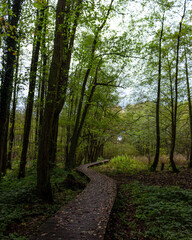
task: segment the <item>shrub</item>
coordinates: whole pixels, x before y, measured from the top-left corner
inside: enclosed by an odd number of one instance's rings
[[[147,165],[146,165],[141,161],[138,160],[134,157],[129,156],[125,155],[120,156],[114,157],[113,160],[112,158],[108,164],[105,164],[99,167],[96,168],[98,168],[102,171],[107,171],[115,173],[122,173],[133,172],[141,170],[147,169]]]
[[[132,156],[133,155],[138,155],[138,152],[134,146],[133,146],[128,143],[109,143],[104,146],[104,158],[110,158],[115,157],[121,155],[128,155]]]

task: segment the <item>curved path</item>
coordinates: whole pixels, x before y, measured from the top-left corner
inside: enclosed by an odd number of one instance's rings
[[[82,239],[91,240],[99,240],[103,239],[111,210],[116,196],[116,185],[114,181],[110,178],[93,170],[87,168],[89,167],[107,162],[109,161],[107,160],[102,161],[89,164],[82,165],[76,169],[89,177],[91,181],[85,189],[72,201],[58,211],[55,216],[49,219],[42,225],[38,234],[39,235],[32,239],[38,240],[84,240]]]

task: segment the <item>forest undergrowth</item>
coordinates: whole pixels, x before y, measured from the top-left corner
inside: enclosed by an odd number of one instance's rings
[[[4,177],[0,187],[0,240],[27,240],[32,235],[33,235],[38,228],[46,219],[52,215],[68,202],[74,198],[79,193],[83,190],[87,183],[87,178],[74,171],[70,173],[64,170],[58,166],[53,170],[52,174],[51,181],[53,188],[54,203],[50,204],[46,203],[40,199],[36,195],[36,174],[35,167],[27,170],[27,174],[25,178],[21,179],[17,179],[17,173],[16,169],[9,171],[5,178]],[[69,184],[68,181],[74,181],[73,184]]]
[[[117,183],[118,192],[114,206],[111,213],[105,237],[105,240],[178,240],[191,240],[192,232],[192,221],[191,217],[192,213],[192,174],[190,170],[185,168],[180,164],[180,172],[176,174],[171,172],[167,163],[166,164],[164,171],[150,172],[146,163],[146,158],[143,162],[141,158],[137,158],[124,156],[114,158],[107,164],[94,168],[115,179]],[[48,204],[37,198],[35,190],[36,186],[35,182],[36,178],[35,166],[27,170],[27,174],[26,178],[18,180],[16,169],[9,171],[7,175],[3,179],[0,190],[0,239],[5,240],[27,240],[46,219],[55,213],[58,209],[76,196],[87,184],[87,179],[75,172],[71,172],[77,184],[73,183],[68,184],[66,180],[69,173],[58,166],[53,170],[51,180],[53,188],[54,201],[53,204]]]
[[[180,239],[185,240],[192,240],[192,221],[191,217],[192,213],[192,181],[191,183],[192,174],[190,170],[180,167],[180,172],[177,174],[170,172],[168,165],[164,171],[151,172],[147,170],[146,165],[134,158],[125,156],[113,158],[110,163],[99,167],[99,171],[103,172],[116,180],[118,188],[118,192],[114,206],[111,214],[106,233],[105,240],[176,240]]]

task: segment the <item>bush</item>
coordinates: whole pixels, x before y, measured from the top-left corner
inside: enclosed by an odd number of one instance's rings
[[[105,160],[106,158],[108,159],[121,155],[127,155],[131,156],[134,155],[134,156],[138,155],[138,152],[135,147],[131,145],[128,143],[124,143],[118,142],[120,143],[107,143],[104,147],[104,156]]]
[[[147,165],[146,165],[141,161],[138,160],[134,157],[129,156],[125,155],[121,155],[123,156],[118,156],[111,159],[109,163],[101,166],[100,167],[96,167],[98,168],[102,171],[107,171],[115,173],[131,173],[136,171],[143,170],[147,169]]]

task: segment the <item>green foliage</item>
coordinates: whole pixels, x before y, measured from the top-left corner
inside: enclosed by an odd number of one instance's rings
[[[37,9],[41,9],[45,7],[47,4],[45,0],[43,1],[39,0],[35,0],[33,4],[33,6],[37,8]]]
[[[116,143],[110,143],[110,142],[106,144],[104,148],[104,154],[105,158],[110,158],[115,157],[121,155],[128,155],[133,156],[134,154],[134,156],[138,154],[138,152],[134,146],[128,143],[120,143],[122,142]]]
[[[29,208],[29,204],[33,203],[34,204],[38,203],[38,199],[36,197],[34,193],[35,187],[35,175],[32,175],[20,180],[18,180],[13,172],[10,172],[3,180],[1,184],[0,195],[0,231],[1,229],[0,236],[3,238],[6,231],[7,227],[14,223],[21,223],[25,221],[26,216],[31,214],[33,214],[29,212],[32,210]],[[10,239],[13,239],[11,234]]]
[[[126,173],[130,172],[132,173],[136,171],[147,169],[147,166],[144,165],[144,163],[138,160],[137,160],[133,157],[125,155],[121,155],[123,156],[118,156],[112,159],[111,159],[109,163],[101,166],[102,167],[97,167],[102,171],[107,171],[115,173]]]
[[[24,179],[17,179],[17,175],[15,170],[8,173],[6,177],[4,177],[1,184],[0,193],[0,239],[23,240],[26,238],[20,236],[14,232],[15,226],[20,225],[25,226],[29,220],[35,216],[43,216],[48,217],[54,213],[62,206],[75,197],[76,192],[69,189],[64,188],[63,183],[68,173],[59,167],[56,167],[52,172],[51,182],[53,187],[54,200],[54,204],[49,204],[45,203],[40,199],[36,196],[36,175],[35,170],[28,170],[27,175]],[[86,183],[86,179],[85,179],[77,173],[73,171],[72,175],[73,174],[77,180]]]
[[[140,233],[142,237],[154,239],[179,240],[177,239],[187,240],[191,239],[192,233],[192,221],[191,217],[192,213],[192,190],[185,190],[178,187],[165,187],[161,188],[157,186],[146,186],[136,183],[132,183],[134,184],[124,186],[124,191],[131,191],[135,202],[137,206],[136,215],[137,222],[142,220],[146,227],[146,231],[144,233]]]

